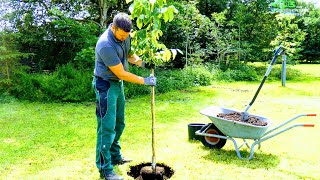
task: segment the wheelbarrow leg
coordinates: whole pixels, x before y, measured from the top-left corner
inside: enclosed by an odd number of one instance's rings
[[[235,139],[231,137],[226,137],[233,142],[236,152],[237,155],[240,159],[244,159],[243,158],[240,153],[240,150],[239,149],[243,146],[242,144],[239,148]],[[245,142],[246,144],[246,141]]]
[[[247,144],[246,145],[250,150],[250,156],[246,159],[251,160],[253,157],[254,153],[254,149],[255,145],[257,145],[258,143],[260,149],[260,143],[262,142],[258,141],[254,141],[254,142],[251,146],[251,148],[248,144],[245,139],[242,139],[246,142],[243,144]],[[240,151],[239,149],[243,146],[242,144],[239,148],[236,142],[233,138],[228,137],[229,140],[232,140],[233,143],[236,151],[237,156],[241,159],[245,159],[241,156]]]
[[[248,159],[249,160],[251,160],[253,158],[254,152],[254,146],[258,145],[258,149],[262,148],[261,147],[261,142],[263,141],[258,140],[254,140],[254,143],[251,145],[250,150],[250,155]]]
[[[247,139],[243,139],[244,143],[240,146],[239,145],[239,149],[244,145],[246,145],[250,150],[250,147],[246,140]]]

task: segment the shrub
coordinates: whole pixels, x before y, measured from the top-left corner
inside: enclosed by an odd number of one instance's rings
[[[256,70],[252,67],[247,65],[242,64],[238,65],[233,67],[235,68],[231,69],[230,68],[223,72],[224,71],[219,70],[219,72],[216,76],[216,78],[217,80],[230,82],[231,81],[254,81],[258,80],[258,76]]]
[[[286,66],[286,80],[297,80],[302,78],[302,73],[299,71],[294,69],[290,66]],[[270,73],[268,76],[268,80],[281,80],[282,66],[278,64],[279,65],[275,65],[270,72]],[[256,72],[257,72],[258,76],[264,76],[267,69],[268,69],[269,65],[265,65],[253,66],[255,65],[251,66],[254,67]]]
[[[94,96],[93,92],[91,89],[92,71],[84,71],[75,69],[71,64],[67,64],[57,68],[55,72],[47,74],[29,74],[22,72],[20,72],[14,77],[13,82],[14,86],[9,90],[11,94],[18,98],[33,101],[41,101],[45,102],[49,101],[68,102],[77,102],[93,100]]]
[[[0,103],[8,103],[16,101],[16,98],[6,92],[2,93],[0,93]]]
[[[254,68],[253,67],[242,64],[241,64],[234,70],[233,70],[231,74],[233,79],[236,81],[256,81],[258,78],[257,74]]]
[[[161,71],[158,73],[159,75],[157,79],[157,86],[156,90],[161,93],[168,92],[174,90],[179,90],[187,88],[192,86],[193,85],[192,82],[190,75],[188,74],[186,70],[182,69],[183,70],[173,70],[167,71],[169,70],[163,71]]]
[[[71,63],[57,68],[55,72],[44,74],[29,74],[21,72],[15,75],[9,89],[10,94],[20,99],[24,99],[34,101],[44,101],[71,102],[94,101],[95,96],[91,86],[92,76],[92,70],[78,70]],[[239,65],[225,71],[219,70],[216,65],[206,64],[207,65],[189,67],[182,69],[176,69],[172,70],[156,68],[155,73],[157,80],[156,93],[163,93],[175,90],[179,90],[186,89],[193,86],[206,86],[211,84],[213,80],[224,81],[259,81],[264,75],[268,67],[267,65]],[[127,98],[150,94],[150,87],[148,86],[125,82],[125,88],[124,90]],[[129,71],[140,76],[145,77],[149,76],[151,70],[139,68],[135,66],[131,66]],[[277,80],[281,79],[281,68],[278,66],[274,66],[268,77],[268,80]],[[301,78],[301,73],[289,67],[287,69],[287,80],[296,80]]]
[[[22,72],[16,73],[8,87],[9,93],[19,99],[34,101],[50,102],[71,102],[94,101],[95,96],[91,86],[92,76],[92,70],[78,70],[72,64],[67,64],[57,68],[55,72],[51,73],[33,74],[29,74]],[[163,93],[175,90],[179,90],[186,89],[193,86],[206,86],[211,84],[213,80],[224,81],[255,81],[260,80],[265,73],[268,67],[265,65],[246,65],[238,66],[223,72],[216,67],[216,65],[206,64],[207,65],[189,67],[182,69],[171,70],[158,68],[154,71],[157,78],[157,85],[155,89],[157,93]],[[124,90],[127,98],[130,98],[142,95],[150,94],[150,87],[148,86],[125,82],[125,88]],[[150,70],[134,66],[130,67],[130,72],[145,77],[149,76]],[[287,80],[295,80],[301,78],[301,73],[289,67],[287,69]],[[270,80],[277,80],[281,79],[281,68],[276,66],[271,71],[268,78]],[[7,92],[1,91],[2,94]]]
[[[144,95],[150,93],[150,88],[149,90],[148,86],[143,86],[141,85],[128,82],[124,82],[124,92],[126,96],[126,98],[130,98],[135,96]],[[130,66],[130,72],[139,76],[145,77],[150,75],[150,70],[144,69],[134,66]],[[158,74],[156,73],[155,73],[156,75]]]
[[[18,71],[12,79],[12,85],[9,89],[10,94],[11,94],[18,98],[19,99],[33,100],[38,101],[36,100],[42,99],[41,94],[41,89],[38,88],[39,84],[37,81],[35,76],[32,76],[22,71],[19,72]]]
[[[213,78],[213,76],[205,67],[201,66],[197,66],[197,67],[181,69],[170,70],[158,69],[155,70],[155,75],[157,79],[157,85],[155,90],[159,93],[163,93],[175,90],[180,90],[185,89],[189,87],[202,85],[203,86],[210,85]],[[150,88],[147,86],[143,86],[136,84],[125,82],[125,93],[127,98],[141,95],[145,95],[150,93]],[[131,67],[130,71],[135,74],[146,77],[151,73],[147,70],[135,67]]]
[[[213,78],[213,74],[208,71],[204,66],[198,66],[194,67],[190,67],[186,68],[187,74],[188,72],[189,77],[192,81],[194,86],[205,86],[210,85]]]

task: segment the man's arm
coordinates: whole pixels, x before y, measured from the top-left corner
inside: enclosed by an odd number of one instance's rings
[[[129,63],[134,64],[138,66],[142,67],[142,62],[143,62],[141,58],[135,54],[131,55],[129,55],[128,58],[128,62],[131,62]]]
[[[154,69],[154,65],[146,63],[147,62],[142,61],[142,59],[138,56],[135,54],[131,55],[128,56],[128,61],[132,64],[134,64],[140,67],[150,69]]]
[[[122,63],[117,64],[119,65],[112,66],[108,66],[111,71],[120,79],[126,81],[139,84],[144,84],[144,78],[136,75],[129,72],[125,71],[123,66]]]

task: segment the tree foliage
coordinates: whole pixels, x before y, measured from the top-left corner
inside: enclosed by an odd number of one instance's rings
[[[262,0],[254,0],[242,1],[236,0],[231,4],[226,16],[229,23],[237,32],[237,38],[239,41],[239,48],[241,52],[240,57],[241,61],[248,62],[263,61],[270,60],[264,58],[270,56],[266,50],[270,48],[270,44],[271,40],[276,36],[275,29],[277,26],[275,19],[275,15],[272,13],[270,13],[269,5],[270,1]]]
[[[1,78],[6,81],[6,85],[10,85],[11,79],[20,80],[15,71],[22,71],[31,76],[38,73],[54,73],[60,69],[67,69],[80,70],[87,74],[91,74],[94,64],[94,52],[95,44],[99,36],[105,29],[117,12],[125,12],[131,15],[135,26],[132,36],[133,51],[149,62],[158,65],[163,65],[167,68],[180,68],[208,62],[223,71],[241,70],[245,71],[246,62],[269,61],[275,47],[281,45],[286,47],[289,60],[300,62],[320,62],[320,10],[313,5],[299,2],[294,15],[285,15],[280,12],[275,12],[269,7],[274,0],[196,0],[192,1],[178,0],[30,0],[19,1],[15,0],[0,1],[0,48]],[[182,50],[184,54],[179,54],[176,49]],[[176,55],[174,62],[168,60]],[[33,78],[27,78],[33,83]],[[51,76],[58,79],[60,76]]]
[[[271,43],[274,47],[277,47],[281,45],[285,48],[285,52],[290,58],[290,60],[298,60],[299,58],[299,53],[302,49],[301,44],[304,40],[306,33],[301,30],[295,22],[296,15],[288,15],[280,14],[276,16],[276,18],[278,22],[279,28],[277,36]]]
[[[172,5],[168,6],[165,0],[134,0],[130,7],[131,17],[136,23],[138,30],[132,31],[132,53],[136,53],[138,55],[143,57],[143,59],[149,63],[156,65],[162,65],[163,63],[168,61],[172,58],[174,59],[176,55],[179,50],[175,49],[167,49],[166,45],[159,42],[159,38],[164,34],[161,30],[162,21],[169,22],[173,20],[175,13],[178,13],[177,9]],[[132,0],[127,0],[128,4]]]
[[[309,9],[308,13],[305,14],[301,19],[300,27],[306,34],[304,41],[302,43],[302,49],[301,53],[302,57],[301,58],[302,60],[306,60],[308,62],[315,62],[320,59],[320,9],[316,9],[313,5]]]
[[[12,40],[18,43],[20,46],[16,48],[21,52],[36,54],[32,58],[26,59],[22,62],[25,64],[32,67],[34,71],[39,71],[48,70],[53,71],[57,66],[68,63],[74,59],[79,51],[85,48],[95,40],[100,31],[97,27],[98,23],[91,21],[79,20],[77,19],[84,10],[85,9],[79,9],[81,4],[76,1],[70,1],[69,6],[61,1],[30,0],[21,2],[13,1],[9,4],[12,11],[8,13],[3,17],[10,21],[10,26],[5,27],[7,32],[15,33],[17,32],[21,35]]]
[[[12,76],[13,76],[18,72],[25,69],[28,66],[23,66],[19,63],[21,59],[30,57],[34,54],[30,53],[24,53],[20,52],[17,50],[17,46],[12,39],[13,39],[20,35],[21,34],[10,34],[5,32],[1,32],[0,35],[0,91],[1,93],[7,91],[12,85]]]

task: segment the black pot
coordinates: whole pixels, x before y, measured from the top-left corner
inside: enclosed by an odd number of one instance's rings
[[[188,136],[189,138],[187,139],[192,140],[199,140],[197,135],[195,133],[196,131],[201,129],[205,124],[199,123],[190,123],[192,124],[188,124]]]

